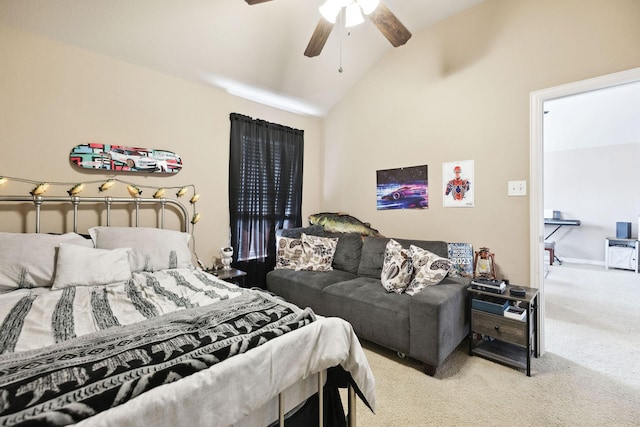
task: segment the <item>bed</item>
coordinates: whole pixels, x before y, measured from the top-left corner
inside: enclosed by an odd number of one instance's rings
[[[0,196],[0,209],[17,203],[23,211],[28,204],[35,212],[35,232],[18,233],[0,228],[0,425],[161,426],[259,426],[286,425],[343,425],[345,419],[337,387],[348,386],[348,425],[355,425],[355,397],[360,397],[373,412],[375,405],[375,384],[371,369],[350,324],[340,319],[321,317],[261,290],[241,288],[193,266],[187,210],[176,200],[87,197]],[[41,213],[60,209],[73,212],[73,230],[56,234],[41,232]],[[102,210],[107,205],[105,225],[90,226],[86,235],[78,234],[78,211]],[[110,210],[119,203],[134,214],[133,226],[121,227],[111,224]],[[139,224],[139,210],[148,203],[158,215],[157,228]],[[180,230],[164,229],[166,205],[180,216]]]

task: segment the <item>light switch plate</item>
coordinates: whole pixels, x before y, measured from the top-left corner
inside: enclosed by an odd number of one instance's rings
[[[527,192],[526,187],[526,181],[509,181],[508,184],[508,196],[526,196]]]

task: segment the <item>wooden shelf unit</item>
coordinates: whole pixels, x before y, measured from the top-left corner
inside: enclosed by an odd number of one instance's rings
[[[508,285],[505,293],[499,294],[483,291],[469,287],[470,326],[469,345],[469,354],[474,355],[526,371],[527,376],[531,376],[531,355],[539,357],[538,340],[538,289],[523,287],[526,291],[524,296],[512,296],[509,291],[513,286]],[[519,302],[520,307],[525,308],[527,314],[525,319],[519,320],[492,313],[472,307],[471,299],[481,299],[485,296],[511,302]]]

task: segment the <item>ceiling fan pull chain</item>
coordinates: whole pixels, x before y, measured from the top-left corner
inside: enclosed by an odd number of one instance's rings
[[[344,24],[345,9],[343,8],[340,14],[339,13],[340,18],[339,27],[339,65],[338,72],[341,73],[343,72],[342,61],[343,35],[345,28],[343,24]]]

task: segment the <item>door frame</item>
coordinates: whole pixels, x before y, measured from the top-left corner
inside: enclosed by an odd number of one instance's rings
[[[543,121],[544,115],[544,102],[555,99],[640,81],[640,67],[628,70],[531,92],[530,97],[530,235],[530,282],[534,288],[539,288],[538,309],[538,346],[541,356],[545,351],[545,322],[544,267],[544,187],[543,183],[544,177]]]

